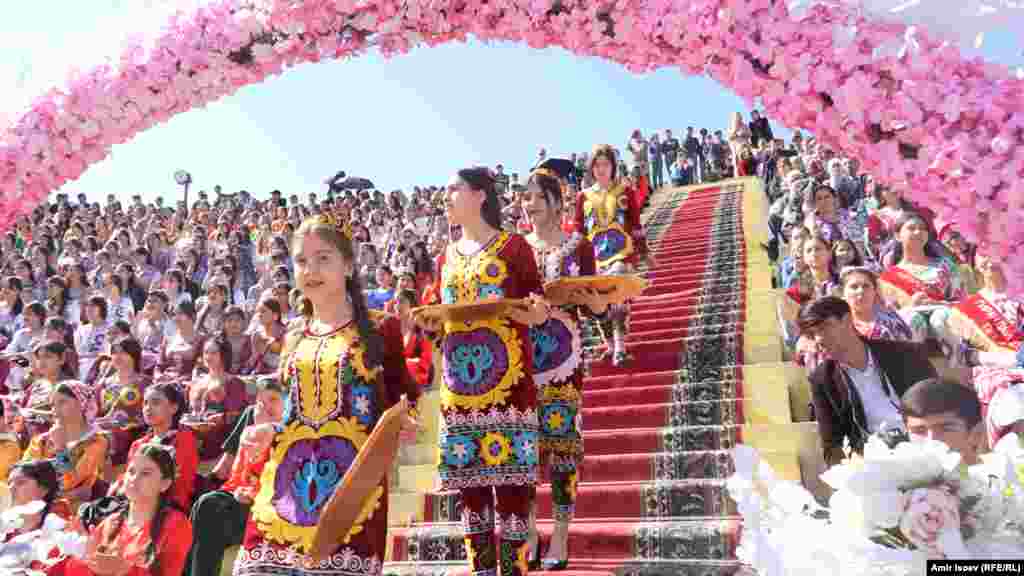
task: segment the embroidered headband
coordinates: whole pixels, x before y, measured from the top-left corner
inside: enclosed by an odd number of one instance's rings
[[[312,226],[328,226],[333,228],[340,233],[351,242],[352,238],[352,228],[350,222],[339,218],[330,212],[325,212],[306,219],[303,223]]]

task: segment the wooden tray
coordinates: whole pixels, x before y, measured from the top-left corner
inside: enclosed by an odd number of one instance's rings
[[[408,408],[408,401],[404,398],[389,409],[381,417],[320,514],[310,553],[314,561],[323,561],[343,545],[364,506],[384,477],[390,470],[398,452],[403,416]]]
[[[523,299],[497,298],[468,303],[431,305],[412,309],[411,313],[414,319],[421,318],[428,320],[432,319],[442,323],[447,321],[456,322],[468,322],[489,319],[502,316],[510,309],[524,304]]]
[[[545,297],[551,304],[560,305],[573,303],[571,297],[576,290],[591,289],[607,299],[607,304],[621,304],[640,295],[647,286],[647,281],[639,275],[608,275],[606,276],[586,276],[561,278],[544,285]]]

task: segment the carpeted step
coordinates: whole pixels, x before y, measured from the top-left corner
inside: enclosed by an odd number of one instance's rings
[[[621,481],[639,482],[670,480],[727,478],[733,471],[731,453],[726,450],[713,451],[709,450],[684,452],[665,452],[621,453],[608,455],[594,454],[587,454],[581,468],[581,477],[583,483],[598,482],[613,479]]]
[[[741,427],[715,426],[691,426],[683,428],[630,428],[614,430],[589,430],[585,424],[583,433],[585,450],[588,454],[603,455],[630,453],[663,452],[682,452],[706,450],[731,450],[739,439]]]
[[[656,520],[676,520],[714,516],[732,516],[737,514],[735,503],[727,496],[724,479],[714,478],[650,482],[599,482],[589,481],[578,486],[575,521],[590,521],[600,519],[611,521],[622,521],[627,519]],[[462,510],[461,499],[456,492],[425,494],[425,523],[457,523],[461,521]],[[552,517],[552,489],[550,484],[543,484],[537,487],[537,508],[538,518],[547,519]]]
[[[615,375],[591,376],[584,379],[584,392],[610,389],[615,390],[634,386],[641,387],[671,385],[679,381],[679,370],[659,372],[637,372]]]
[[[569,530],[570,564],[620,560],[627,558],[646,560],[727,560],[735,558],[735,550],[738,542],[740,523],[736,517],[712,517],[679,521],[611,521],[603,519],[573,521]],[[455,523],[438,523],[427,526],[392,527],[389,534],[392,541],[392,556],[395,561],[464,561],[466,557],[461,524]],[[537,521],[542,540],[541,550],[545,549],[552,528],[551,521]]]
[[[647,404],[598,407],[583,407],[582,417],[587,429],[596,431],[626,428],[632,423],[642,423],[646,426],[671,426],[675,427],[733,425],[742,424],[742,401],[737,399],[729,399],[714,401],[697,401],[682,403]]]
[[[584,407],[594,408],[651,404],[682,403],[698,401],[718,401],[736,398],[737,381],[727,381],[679,382],[678,372],[675,380],[668,384],[653,386],[630,386],[592,389],[590,380],[584,381]]]

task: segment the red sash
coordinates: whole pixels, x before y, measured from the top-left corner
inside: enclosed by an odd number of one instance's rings
[[[1000,310],[979,294],[975,294],[957,304],[956,309],[973,323],[975,327],[997,346],[1009,349],[1017,349],[1024,336],[1018,332],[1017,327],[1004,316]]]
[[[899,289],[905,293],[908,298],[919,292],[925,293],[929,299],[940,302],[947,300],[945,294],[938,293],[924,283],[912,274],[899,266],[890,266],[881,275],[879,279],[884,282]]]

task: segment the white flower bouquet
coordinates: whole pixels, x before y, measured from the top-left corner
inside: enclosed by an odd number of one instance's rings
[[[0,574],[16,576],[43,576],[44,572],[36,571],[35,567],[46,566],[65,556],[83,557],[86,550],[87,540],[85,536],[66,529],[66,522],[54,514],[48,514],[39,529],[18,535],[5,543],[0,543]],[[24,505],[12,508],[0,514],[0,535],[22,527],[26,516],[37,514],[46,507],[42,501],[35,501]]]
[[[851,456],[821,476],[834,491],[826,507],[819,505],[812,495],[797,483],[779,480],[754,449],[739,444],[733,451],[736,472],[726,484],[745,522],[738,556],[763,576],[808,576],[817,574],[898,576],[925,575],[925,560],[983,558],[1024,559],[1024,499],[1016,477],[1008,479],[1006,457],[972,467],[961,466],[959,455],[937,441],[903,442],[892,447],[876,436],[867,442],[862,456]]]

